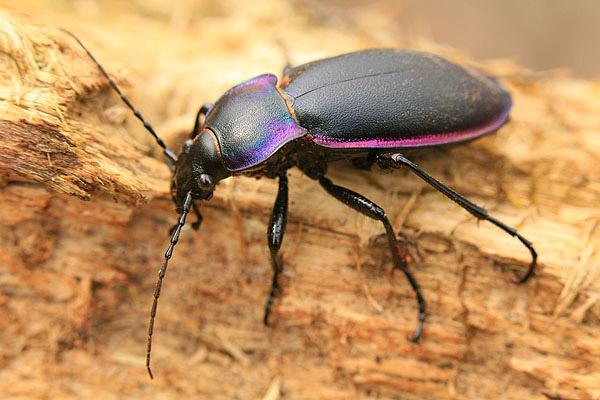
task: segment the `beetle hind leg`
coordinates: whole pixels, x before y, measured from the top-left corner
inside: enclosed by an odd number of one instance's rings
[[[398,249],[398,243],[390,222],[382,208],[367,198],[355,192],[340,186],[335,185],[328,178],[321,176],[318,180],[321,185],[328,193],[341,202],[368,217],[379,221],[383,224],[385,229],[389,247],[391,252],[394,266],[393,271],[399,269],[404,273],[414,292],[419,306],[418,321],[417,328],[411,338],[412,342],[418,342],[421,336],[424,323],[426,316],[426,304],[418,283],[413,275],[410,271],[404,259],[400,255]]]
[[[516,229],[509,226],[492,216],[483,208],[475,204],[444,184],[428,174],[417,166],[418,165],[409,160],[399,153],[388,153],[380,155],[378,159],[379,165],[383,168],[397,168],[404,166],[414,173],[434,188],[449,198],[478,219],[488,221],[495,225],[507,233],[516,238],[529,250],[532,260],[527,271],[518,279],[517,283],[525,283],[534,274],[537,260],[537,253],[533,247],[533,243],[520,234]]]
[[[275,299],[280,293],[279,276],[283,270],[283,266],[278,253],[281,246],[285,231],[287,221],[288,205],[288,181],[285,171],[279,175],[279,181],[278,192],[268,227],[268,244],[270,252],[273,271],[272,285],[264,307],[264,313],[263,322],[266,327],[269,323],[269,319],[273,303]]]

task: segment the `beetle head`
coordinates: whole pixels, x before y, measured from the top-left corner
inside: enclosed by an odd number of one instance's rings
[[[194,200],[207,200],[211,198],[215,187],[218,182],[226,177],[230,176],[230,172],[224,167],[221,160],[219,148],[213,134],[210,130],[205,129],[193,139],[189,139],[185,142],[182,152],[178,155],[174,173],[171,185],[171,192],[174,201],[179,209],[183,203],[188,192],[190,191]]]

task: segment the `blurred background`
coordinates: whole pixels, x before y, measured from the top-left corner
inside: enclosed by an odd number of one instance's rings
[[[259,16],[268,22],[269,9],[274,9],[273,15],[277,15],[278,4],[285,4],[287,12],[292,11],[290,18],[310,19],[312,23],[344,28],[350,27],[379,38],[383,44],[399,40],[424,38],[454,47],[477,59],[494,58],[510,58],[536,71],[567,67],[576,76],[588,78],[600,76],[600,52],[597,47],[600,36],[600,2],[596,0],[501,0],[491,1],[469,0],[388,0],[376,1],[354,0],[294,0],[241,2],[237,1],[159,0],[138,0],[125,2],[112,0],[0,0],[0,6],[32,14],[41,9],[52,9],[57,13],[78,14],[83,18],[93,20],[103,15],[134,14],[171,25],[176,30],[192,30],[204,23],[204,18],[221,18],[236,14],[238,21],[245,14],[249,24]]]
[[[422,37],[457,48],[478,59],[487,58],[511,58],[532,69],[542,70],[566,67],[579,77],[600,77],[600,51],[597,44],[600,34],[600,2],[595,0],[526,0],[500,0],[490,1],[468,0],[394,0],[390,1],[296,0],[296,4],[315,15],[351,20],[353,15],[357,15],[366,10],[373,13],[384,12],[390,19],[386,28],[395,34],[407,37]]]

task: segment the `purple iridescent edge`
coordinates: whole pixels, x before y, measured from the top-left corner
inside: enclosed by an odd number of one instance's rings
[[[500,128],[508,119],[512,105],[511,101],[506,107],[504,111],[490,121],[480,126],[460,131],[449,132],[445,132],[434,134],[428,134],[398,138],[380,138],[360,139],[348,141],[344,141],[328,138],[326,133],[322,132],[313,132],[313,141],[319,145],[330,148],[396,148],[421,147],[448,144],[471,140],[492,132]]]
[[[238,157],[234,160],[230,161],[228,168],[232,171],[239,171],[247,169],[257,165],[271,157],[275,153],[286,144],[293,140],[306,135],[307,131],[303,128],[296,124],[292,117],[288,120],[267,121],[261,128],[270,133],[270,136],[256,140],[252,147],[244,151],[240,151]]]
[[[254,77],[246,81],[240,83],[232,87],[225,91],[221,97],[225,97],[229,94],[237,91],[241,88],[252,86],[262,85],[267,86],[271,86],[275,87],[278,80],[276,76],[273,74],[266,73],[268,74],[262,74]]]

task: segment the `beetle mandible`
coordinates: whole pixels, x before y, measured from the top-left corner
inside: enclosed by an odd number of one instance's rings
[[[326,175],[327,165],[337,160],[352,159],[370,165],[374,163],[385,169],[406,168],[480,220],[488,221],[519,240],[529,251],[532,259],[528,269],[518,282],[525,283],[534,274],[537,256],[532,243],[518,232],[424,171],[402,154],[402,150],[444,145],[469,141],[498,130],[508,119],[512,103],[510,94],[494,79],[481,72],[459,66],[435,55],[416,51],[389,49],[369,49],[320,60],[294,67],[286,66],[282,80],[271,74],[261,75],[228,89],[214,104],[205,104],[198,111],[192,132],[179,155],[169,149],[105,70],[77,37],[67,32],[77,41],[127,106],[142,123],[162,149],[173,172],[171,192],[180,217],[172,232],[156,284],[148,329],[146,366],[151,379],[150,357],[154,324],[162,282],[188,214],[193,211],[197,218],[193,229],[198,229],[202,220],[196,201],[210,199],[218,182],[231,176],[242,175],[278,179],[278,192],[268,226],[268,239],[273,275],[270,291],[264,307],[263,323],[267,326],[273,302],[280,291],[279,279],[283,266],[278,256],[286,226],[288,207],[288,189],[287,170],[294,166],[321,185],[326,192],[347,206],[381,223],[385,230],[394,270],[402,270],[413,289],[418,305],[418,323],[411,340],[419,341],[426,315],[426,305],[418,283],[398,251],[397,238],[384,210],[374,202],[358,193],[333,183]]]

